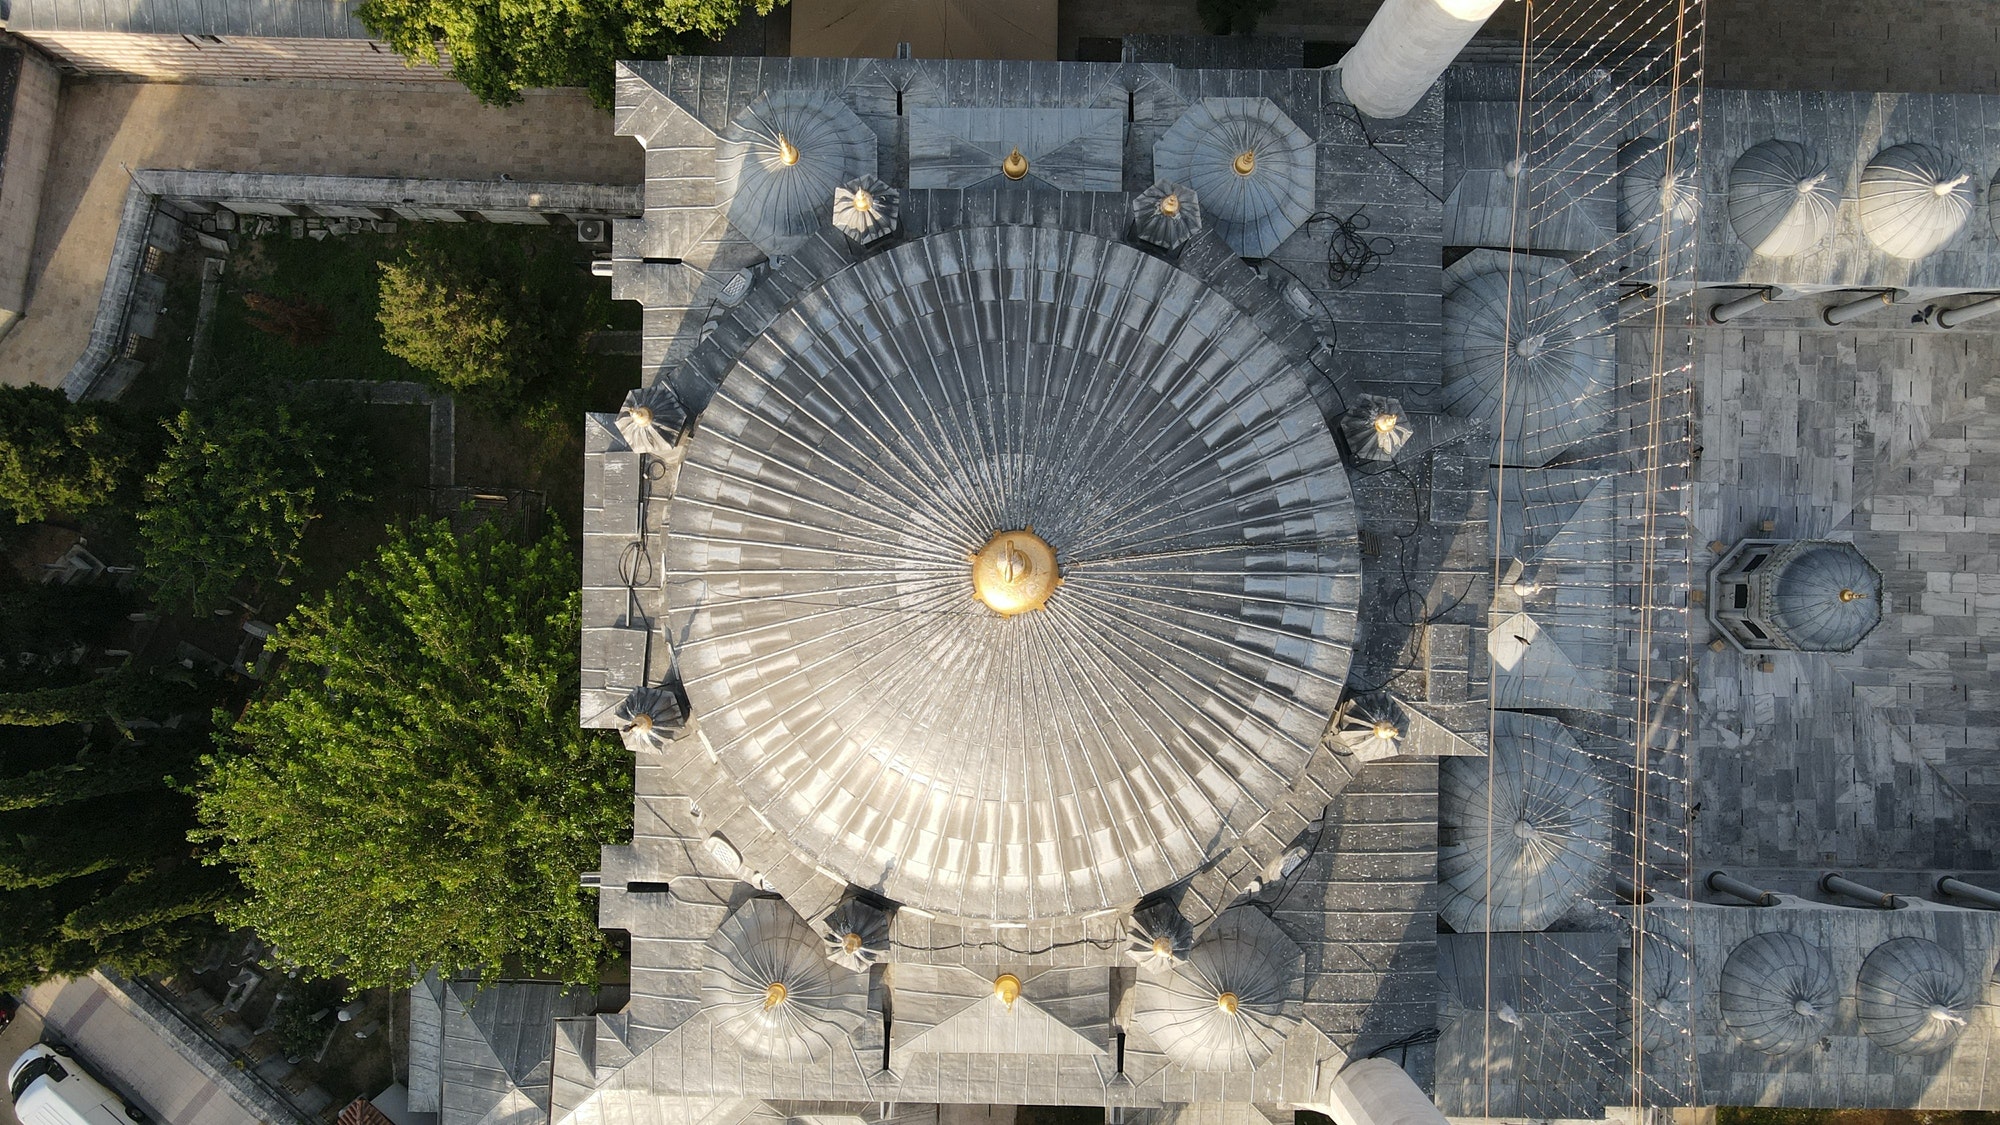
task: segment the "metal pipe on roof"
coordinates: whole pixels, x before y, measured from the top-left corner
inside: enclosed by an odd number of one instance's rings
[[[1775,289],[1763,288],[1735,300],[1714,305],[1709,309],[1709,321],[1714,324],[1726,323],[1747,312],[1778,300]]]
[[[1819,887],[1824,893],[1852,898],[1882,909],[1896,909],[1902,904],[1897,896],[1871,888],[1849,879],[1837,872],[1823,873],[1819,881]]]
[[[1416,106],[1498,6],[1502,0],[1384,0],[1353,47],[1338,63],[1343,93],[1354,106],[1367,116],[1385,120],[1403,116]]]
[[[1759,907],[1777,906],[1780,900],[1776,894],[1756,888],[1721,871],[1716,871],[1709,874],[1705,882],[1710,891],[1732,896]]]
[[[1952,876],[1942,876],[1935,883],[1937,891],[1945,895],[1969,900],[1990,909],[2000,910],[2000,893],[1964,881]]]
[[[2000,311],[2000,296],[1994,296],[1957,308],[1943,310],[1938,313],[1936,319],[1940,326],[1949,329]]]
[[[1630,878],[1622,874],[1613,874],[1612,881],[1614,892],[1621,901],[1629,904],[1642,905],[1651,902],[1653,896],[1649,889],[1643,889]]]
[[[1828,307],[1822,313],[1823,322],[1831,326],[1839,326],[1879,307],[1893,305],[1899,295],[1897,290],[1887,290],[1862,298]]]

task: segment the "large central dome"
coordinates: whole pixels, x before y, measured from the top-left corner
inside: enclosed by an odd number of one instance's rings
[[[965,918],[1026,919],[1111,909],[1183,878],[1245,834],[1300,777],[1336,706],[1349,665],[1360,579],[1355,510],[1334,440],[1284,351],[1205,281],[1124,245],[1070,232],[977,227],[910,241],[808,289],[741,353],[701,417],[669,511],[668,597],[676,660],[703,734],[763,818],[808,862],[914,908]],[[1045,561],[1029,538],[1053,551],[1053,575],[1022,608],[975,593],[976,566],[1025,583]]]

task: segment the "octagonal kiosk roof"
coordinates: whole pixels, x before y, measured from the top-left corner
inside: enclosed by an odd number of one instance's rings
[[[837,188],[844,183],[877,172],[877,137],[842,100],[824,91],[778,90],[759,96],[735,116],[723,134],[717,150],[717,188],[730,223],[765,252],[774,256],[795,250],[825,222]]]
[[[1276,250],[1313,213],[1317,172],[1313,140],[1273,102],[1265,98],[1204,98],[1190,106],[1159,140],[1153,153],[1157,178],[1188,186],[1199,196],[1204,215],[1230,247],[1243,257],[1262,258]]]

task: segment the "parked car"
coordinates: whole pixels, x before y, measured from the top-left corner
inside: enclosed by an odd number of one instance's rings
[[[38,1043],[15,1060],[7,1072],[8,1090],[21,1125],[126,1125],[147,1120],[144,1114],[91,1075],[60,1045]]]

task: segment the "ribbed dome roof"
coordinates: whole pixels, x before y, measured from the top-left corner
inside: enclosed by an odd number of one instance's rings
[[[1128,955],[1140,968],[1160,972],[1170,971],[1185,959],[1192,944],[1192,928],[1183,915],[1171,903],[1155,902],[1135,912],[1128,927]]]
[[[1636,995],[1641,1007],[1641,1047],[1651,1052],[1688,1050],[1692,1048],[1691,998],[1691,964],[1683,945],[1650,929],[1642,935],[1643,959],[1635,957],[1632,947],[1619,950],[1620,971],[1627,990],[1627,1001],[1621,1005],[1621,1024],[1629,1038],[1633,1011],[1629,998]]]
[[[663,457],[671,455],[688,422],[687,412],[667,383],[661,382],[629,391],[614,424],[631,450]]]
[[[787,904],[776,898],[752,898],[724,920],[710,940],[702,982],[702,1003],[717,1028],[760,1055],[783,1057],[816,1057],[845,1042],[864,1025],[867,1015],[868,978],[835,968],[821,952],[821,941]]]
[[[831,963],[853,972],[864,972],[888,956],[890,927],[886,916],[881,910],[850,898],[826,918],[821,927],[823,951]]]
[[[1220,235],[1240,256],[1266,258],[1314,212],[1316,162],[1313,141],[1274,102],[1265,98],[1204,98],[1190,106],[1159,140],[1154,149],[1155,173],[1160,179],[1188,185],[1198,194],[1205,214]]]
[[[1831,962],[1823,951],[1792,933],[1770,932],[1753,936],[1735,947],[1723,965],[1719,982],[1721,1014],[1726,1025],[1749,1047],[1774,1055],[1794,1054],[1816,1044],[1831,1022],[1841,995]]]
[[[718,149],[717,184],[729,222],[769,255],[783,254],[796,248],[821,227],[839,185],[877,172],[877,141],[874,133],[838,98],[820,91],[778,90],[761,96],[744,108],[726,128]]]
[[[1168,251],[1178,250],[1195,236],[1204,227],[1199,197],[1194,189],[1162,179],[1134,198],[1131,207],[1134,237],[1140,241]]]
[[[1166,973],[1141,973],[1135,989],[1133,1019],[1171,1060],[1190,1069],[1235,1070],[1253,1068],[1272,1055],[1296,1026],[1303,1012],[1304,960],[1302,951],[1259,910],[1243,905],[1224,912],[1189,952],[1186,961]]]
[[[1564,449],[1601,430],[1612,365],[1609,318],[1598,295],[1578,282],[1566,264],[1543,256],[1492,254],[1467,259],[1476,263],[1458,272],[1458,285],[1449,288],[1444,299],[1444,408],[1451,415],[1489,420],[1503,435],[1505,464],[1524,467],[1541,467]]]
[[[1700,215],[1702,199],[1695,159],[1690,146],[1679,144],[1670,146],[1658,138],[1646,138],[1629,143],[1621,153],[1624,168],[1619,177],[1618,229],[1633,233],[1641,242],[1658,239],[1663,216],[1671,223],[1670,232],[1691,232]]]
[[[1851,651],[1880,622],[1882,610],[1882,581],[1880,573],[1849,542],[1805,541],[1793,545],[1770,563],[1775,572],[1765,613],[1769,621],[1796,648],[1807,651]]]
[[[1964,1031],[1967,1018],[1978,1002],[1978,992],[1972,975],[1966,971],[1963,960],[1936,943],[1919,937],[1898,937],[1875,947],[1864,960],[1857,982],[1858,1017],[1862,1031],[1880,1047],[1899,1054],[1929,1054],[1948,1048]]]
[[[866,175],[838,186],[834,192],[832,216],[834,226],[857,243],[868,244],[888,236],[897,229],[900,212],[900,192],[873,175]]]
[[[1515,712],[1496,712],[1490,759],[1453,757],[1440,762],[1440,822],[1448,841],[1439,849],[1440,916],[1457,932],[1543,930],[1579,901],[1598,875],[1611,831],[1609,791],[1566,729],[1551,719]]]
[[[1183,878],[1239,838],[1299,779],[1338,702],[1350,659],[1360,572],[1355,510],[1335,441],[1293,364],[1243,312],[1200,280],[1128,246],[1057,230],[982,227],[903,243],[811,288],[738,358],[699,421],[669,510],[665,581],[678,667],[703,732],[758,812],[802,858],[906,905],[964,918],[1041,918],[1115,908]],[[1004,618],[974,598],[974,552],[1044,589],[1047,607]],[[1053,551],[1052,572],[1019,549],[987,556],[999,532]]]
[[[1958,163],[1930,145],[1903,144],[1881,151],[1862,172],[1859,187],[1859,206],[1862,228],[1872,243],[1885,252],[1903,259],[1918,259],[1935,252],[1952,240],[1964,225],[1973,208],[1973,192],[1968,175]]]
[[[1741,156],[1730,171],[1728,202],[1731,222],[1738,237],[1756,254],[1780,258],[1801,254],[1824,240],[1831,231],[1840,202],[1839,187],[1833,181],[1826,160],[1797,142],[1773,139],[1758,143]]]

